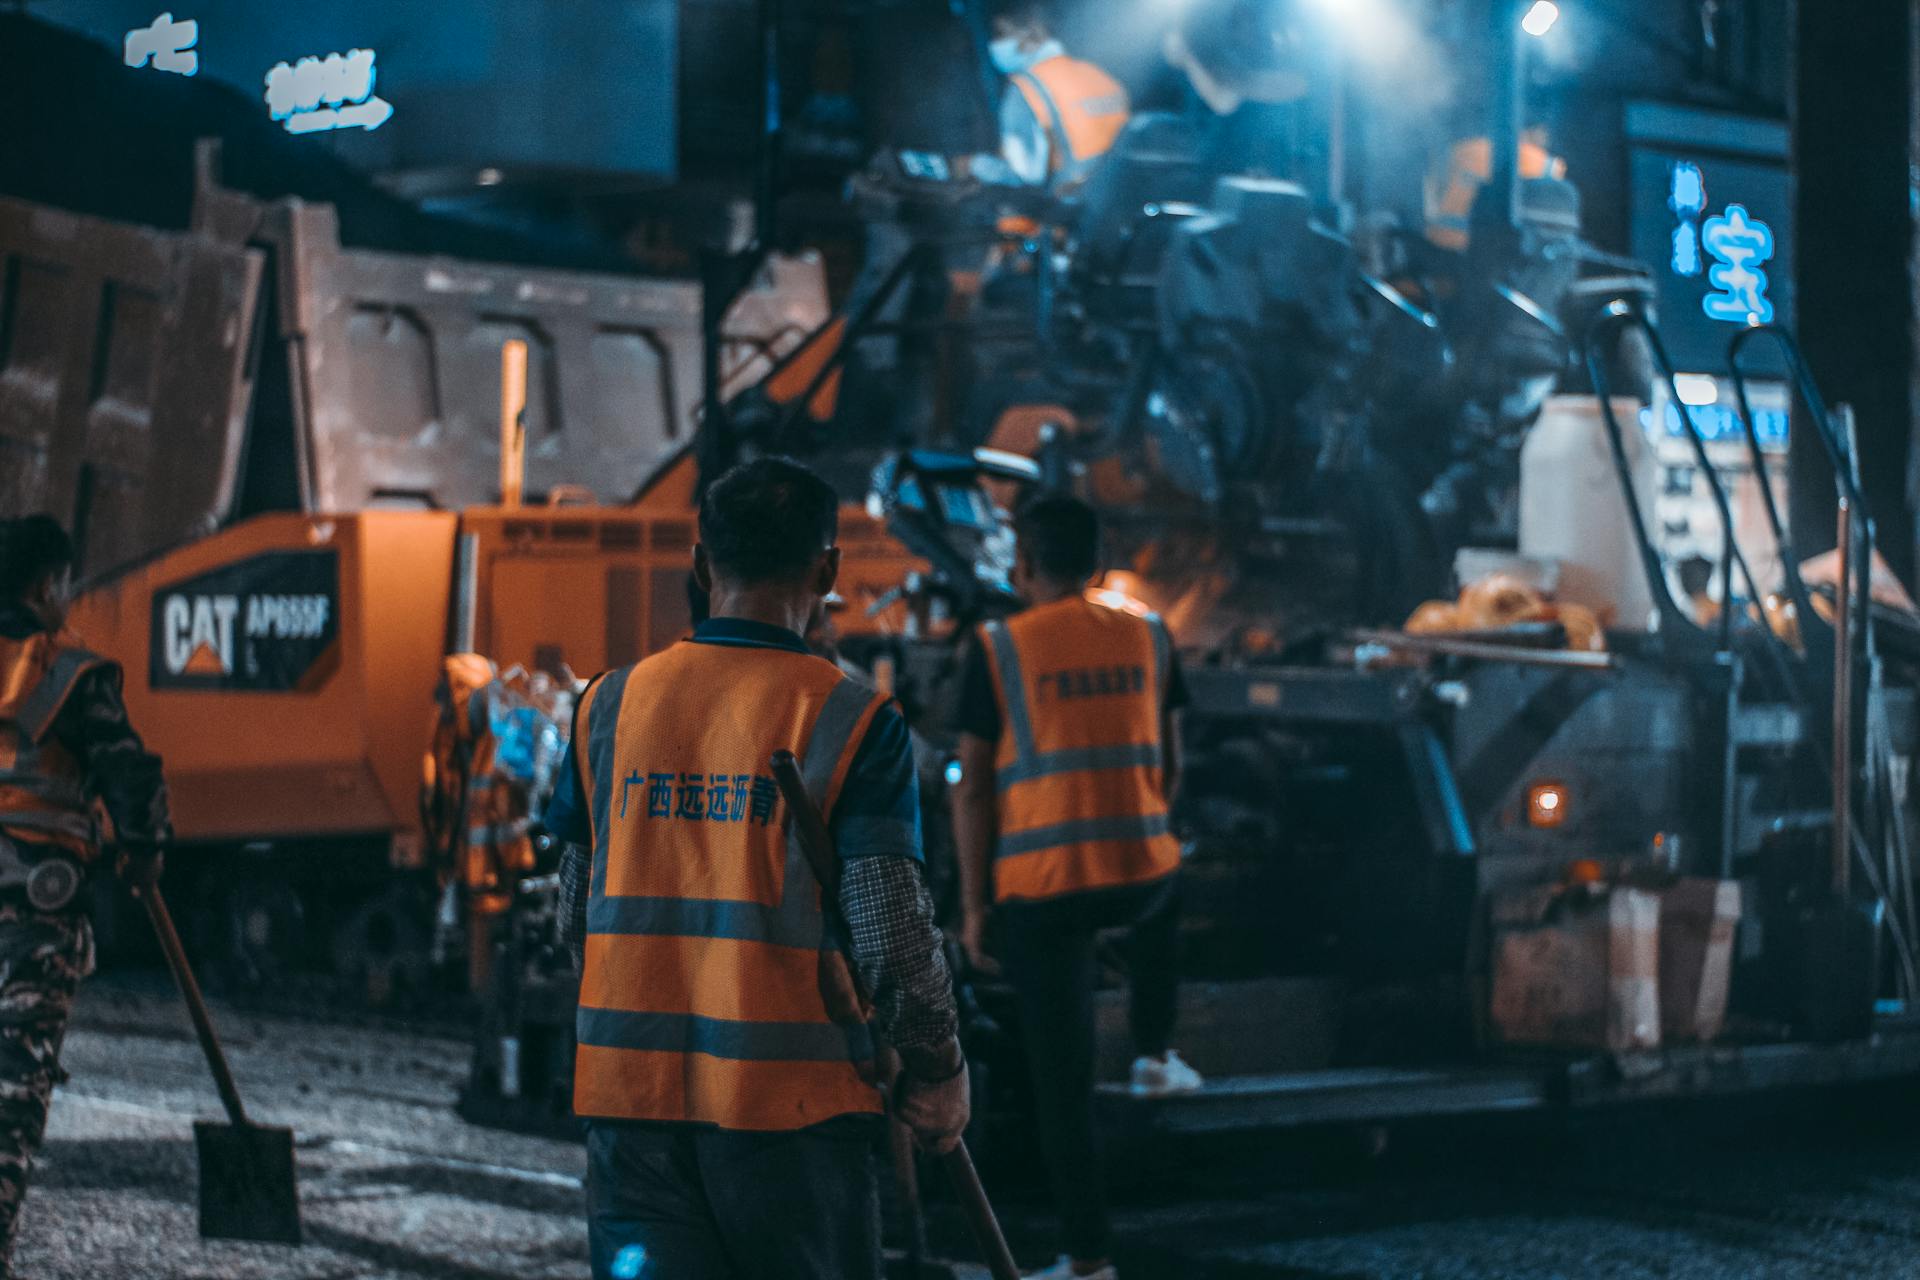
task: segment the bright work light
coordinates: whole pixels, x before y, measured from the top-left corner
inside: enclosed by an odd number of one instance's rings
[[[1522,20],[1522,29],[1529,35],[1536,37],[1543,37],[1553,28],[1560,16],[1560,8],[1551,0],[1536,0]]]

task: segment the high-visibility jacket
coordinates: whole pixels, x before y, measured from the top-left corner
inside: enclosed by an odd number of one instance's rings
[[[829,819],[858,747],[885,699],[820,658],[794,651],[682,642],[636,665],[604,675],[582,696],[575,753],[594,843],[577,1039],[574,1109],[582,1117],[701,1123],[729,1130],[786,1132],[843,1115],[880,1112],[871,1035],[845,965],[825,929],[818,884],[785,819],[769,761],[780,748],[795,752],[809,792]]]
[[[994,677],[1003,725],[996,762],[998,837],[994,870],[996,901],[1037,900],[1158,880],[1178,869],[1179,846],[1169,827],[1163,712],[1172,655],[1167,631],[1157,618],[1144,618],[1072,597],[982,627],[982,640]]]
[[[1470,241],[1472,209],[1480,191],[1492,178],[1493,147],[1489,138],[1477,137],[1462,140],[1452,146],[1444,179],[1431,185],[1428,192],[1427,237],[1431,242],[1444,248],[1465,251]],[[1520,178],[1530,180],[1546,177],[1565,178],[1567,163],[1536,142],[1522,140],[1518,160]]]
[[[1049,178],[1054,186],[1067,186],[1084,179],[1093,161],[1108,152],[1130,119],[1130,102],[1124,86],[1096,64],[1061,55],[1042,60],[1026,70],[1015,73],[1009,78],[1047,132],[1049,141]]]
[[[100,668],[119,670],[113,662],[87,651],[67,637],[42,632],[20,640],[0,637],[0,831],[31,841],[55,844],[86,860],[98,855],[99,835],[86,792],[84,766],[52,735],[53,725],[85,675]]]

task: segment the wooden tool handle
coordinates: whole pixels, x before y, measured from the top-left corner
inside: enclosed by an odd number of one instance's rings
[[[203,997],[187,960],[169,911],[157,884],[141,886],[137,891],[145,906],[173,977],[185,1003],[227,1114],[234,1126],[247,1126],[248,1122],[236,1085],[212,1025]]]
[[[818,806],[807,791],[796,758],[792,752],[781,750],[772,757],[773,773],[792,818],[802,850],[829,899],[829,911],[837,911],[839,880],[838,867],[828,826]]]
[[[1020,1280],[1021,1274],[1014,1260],[964,1141],[940,1158],[958,1196],[976,1241],[995,1280]]]
[[[773,754],[772,771],[788,807],[802,851],[824,890],[823,907],[832,919],[841,920],[838,898],[838,862],[825,818],[807,791],[794,754],[783,750]],[[965,1144],[961,1143],[940,1158],[954,1186],[976,1240],[995,1280],[1021,1280],[1018,1271]],[[848,956],[848,966],[862,1000],[871,1003],[871,994],[865,990],[856,966]]]

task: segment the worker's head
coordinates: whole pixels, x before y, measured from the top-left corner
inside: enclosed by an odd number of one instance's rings
[[[714,614],[725,616],[731,602],[746,593],[799,612],[803,623],[811,619],[835,584],[841,559],[836,545],[839,500],[833,488],[808,467],[784,458],[761,458],[732,468],[707,488],[700,505],[694,568],[696,583],[709,594]]]
[[[1183,73],[1202,102],[1216,115],[1231,115],[1247,102],[1271,105],[1297,101],[1307,96],[1310,86],[1302,64],[1300,35],[1296,23],[1284,6],[1275,6],[1263,0],[1194,0],[1165,38],[1164,53],[1169,64]]]
[[[1024,506],[1014,519],[1017,548],[1014,585],[1024,597],[1037,600],[1080,591],[1098,571],[1100,558],[1100,532],[1098,518],[1092,507],[1075,497],[1056,494],[1039,497]]]
[[[22,606],[48,628],[56,630],[64,624],[72,593],[72,571],[76,556],[73,542],[57,520],[43,514],[0,522],[0,603]]]
[[[989,53],[997,69],[1006,75],[1023,70],[1033,61],[1033,56],[1053,37],[1043,5],[1035,0],[1002,0],[994,9],[991,26],[992,34]]]

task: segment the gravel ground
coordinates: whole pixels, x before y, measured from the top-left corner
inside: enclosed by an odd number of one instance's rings
[[[1127,1280],[1286,1277],[1296,1280],[1732,1280],[1736,1277],[1920,1277],[1920,1120],[1911,1085],[1868,1092],[1590,1116],[1568,1123],[1514,1117],[1397,1129],[1383,1156],[1351,1134],[1216,1141],[1137,1154],[1124,1166],[1117,1249]],[[288,1278],[577,1278],[586,1275],[579,1145],[470,1127],[451,1111],[466,1068],[466,1044],[444,1036],[216,1009],[248,1107],[261,1121],[295,1128],[308,1245],[302,1249],[201,1242],[196,1231],[192,1119],[214,1117],[218,1105],[182,1013],[151,983],[109,980],[87,990],[65,1053],[74,1081],[58,1095],[43,1159],[24,1216],[15,1274],[28,1280]],[[1031,1263],[1045,1260],[1051,1228],[1043,1199],[1002,1174],[994,1191],[1017,1251]],[[934,1206],[935,1244],[958,1256],[966,1250],[952,1208]]]
[[[250,1114],[262,1123],[290,1125],[296,1134],[306,1248],[201,1242],[196,1230],[197,1172],[190,1121],[218,1116],[217,1095],[177,1002],[101,982],[85,991],[63,1057],[73,1081],[56,1098],[44,1152],[23,1217],[15,1270],[29,1280],[110,1277],[211,1280],[229,1277],[569,1279],[587,1274],[580,1183],[586,1161],[579,1145],[467,1126],[450,1109],[466,1071],[467,1045],[452,1039],[214,1011]]]

